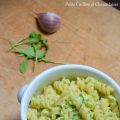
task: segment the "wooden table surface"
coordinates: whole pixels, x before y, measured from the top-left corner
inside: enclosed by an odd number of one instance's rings
[[[18,70],[18,66],[21,60],[21,58],[11,53],[6,52],[9,47],[8,39],[11,41],[17,41],[24,38],[26,36],[32,31],[39,31],[36,25],[35,20],[32,15],[33,11],[44,12],[48,11],[52,11],[58,13],[62,18],[62,22],[61,29],[57,33],[50,35],[45,35],[49,42],[49,51],[47,55],[48,58],[58,61],[61,61],[67,63],[83,64],[91,66],[99,69],[108,74],[120,84],[120,12],[114,8],[110,7],[83,7],[85,6],[80,7],[76,6],[74,7],[70,6],[66,6],[67,0],[0,0],[0,72],[0,120],[20,120],[19,113],[20,106],[17,100],[17,92],[19,87],[32,80],[36,75],[50,67],[55,65],[49,64],[39,63],[36,67],[34,74],[31,69],[32,63],[29,64],[29,69],[25,75],[21,75]],[[87,3],[90,0],[86,0]]]

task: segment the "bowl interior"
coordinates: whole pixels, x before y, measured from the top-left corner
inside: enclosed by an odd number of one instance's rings
[[[67,77],[85,76],[90,76],[95,78],[103,82],[112,86],[115,90],[115,96],[117,99],[117,100],[120,108],[120,98],[119,100],[120,92],[119,85],[111,78],[102,72],[93,68],[87,66],[79,65],[61,65],[63,66],[59,66],[49,69],[46,71],[37,76],[29,85],[29,86],[26,91],[23,97],[21,105],[21,119],[23,120],[27,120],[27,113],[26,115],[27,111],[29,102],[31,97],[34,93],[35,91],[39,89],[39,91],[41,91],[43,87],[48,85],[49,84],[50,84],[56,80],[57,80],[64,76]]]

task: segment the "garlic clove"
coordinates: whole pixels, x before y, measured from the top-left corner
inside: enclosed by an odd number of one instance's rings
[[[39,13],[37,19],[40,27],[44,32],[49,33],[53,33],[58,31],[60,27],[61,23],[61,19],[60,16],[57,15],[57,14],[50,12],[46,12],[48,13]]]

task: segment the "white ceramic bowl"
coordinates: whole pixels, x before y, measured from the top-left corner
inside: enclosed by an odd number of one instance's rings
[[[89,76],[91,76],[97,79],[98,79],[103,82],[112,86],[115,90],[115,97],[117,98],[119,106],[120,108],[120,98],[119,100],[120,94],[120,88],[119,86],[114,80],[104,73],[94,68],[88,66],[72,64],[67,64],[69,65],[62,65],[55,67],[49,69],[41,73],[36,77],[33,79],[29,85],[26,85],[21,88],[18,93],[18,99],[21,104],[20,112],[21,120],[27,120],[27,111],[30,99],[34,92],[38,89],[40,89],[40,90],[45,86],[52,83],[53,81],[57,80],[63,76],[70,77],[74,77],[82,75]]]

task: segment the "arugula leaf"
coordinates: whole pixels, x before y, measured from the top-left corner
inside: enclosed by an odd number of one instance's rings
[[[41,38],[41,35],[36,33],[37,32],[31,32],[29,36],[29,38]]]
[[[37,49],[40,49],[42,47],[42,43],[40,42],[37,44],[36,45]]]
[[[11,45],[11,49],[10,50],[14,49],[15,51],[12,52],[18,53],[19,56],[26,58],[25,60],[20,63],[19,69],[21,73],[25,73],[27,69],[28,64],[28,60],[31,59],[34,61],[36,62],[34,62],[33,71],[35,68],[35,66],[37,62],[53,63],[54,64],[62,64],[64,63],[60,63],[53,61],[49,60],[45,58],[46,56],[46,54],[48,50],[48,43],[47,39],[44,38],[39,34],[35,32],[31,32],[29,36],[22,40],[16,43]],[[30,46],[26,48],[18,48],[18,46],[23,46],[22,45]]]
[[[42,46],[46,47],[47,49],[48,47],[48,41],[46,39],[42,38],[41,39]]]
[[[26,38],[16,43],[16,44],[20,43],[18,44],[24,44],[28,42],[28,41],[35,42],[31,39],[37,39],[37,40],[41,38],[41,35],[40,35],[35,32],[31,32],[29,36],[29,37]]]
[[[20,44],[28,44],[26,45],[38,44],[40,40],[37,38],[30,38],[28,39],[26,40],[28,41],[24,41],[23,43]]]
[[[36,33],[37,32],[33,32],[29,35],[30,36],[22,40],[17,42],[18,43],[13,44],[10,50],[11,50],[16,47],[18,46],[28,44],[26,45],[38,44],[39,43],[41,39],[41,35]]]
[[[16,52],[20,54],[22,54],[28,58],[32,58],[36,55],[34,55],[34,51],[33,48],[16,48]]]
[[[16,52],[25,56],[28,58],[35,58],[35,52],[33,48],[32,47],[30,48],[16,48]],[[39,59],[45,56],[45,52],[40,50],[36,50],[36,55],[38,59],[39,57]]]
[[[38,44],[39,43],[41,38],[38,36],[34,36],[36,37],[29,37],[20,42],[19,42],[14,45],[18,46],[28,44],[26,45]]]
[[[42,43],[46,46],[48,46],[48,41],[46,39],[42,38],[41,39]]]
[[[21,73],[25,73],[27,70],[28,64],[28,60],[26,59],[22,61],[19,66],[19,70]]]
[[[46,51],[36,50],[36,57],[39,59],[43,58],[44,56],[45,58],[46,53],[44,52]]]

